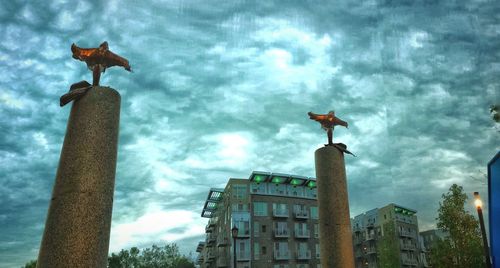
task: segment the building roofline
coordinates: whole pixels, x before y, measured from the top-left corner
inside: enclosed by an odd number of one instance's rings
[[[277,173],[258,171],[253,171],[247,180],[258,183],[262,183],[264,182],[269,183],[284,184],[288,184],[296,186],[307,186],[312,188],[316,188],[316,178],[289,174],[283,173]]]

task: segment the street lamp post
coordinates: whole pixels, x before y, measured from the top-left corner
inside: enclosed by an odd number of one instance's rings
[[[236,254],[236,240],[238,236],[238,229],[235,224],[232,229],[231,229],[233,241],[233,268],[236,268],[237,263]]]
[[[480,225],[482,236],[484,250],[484,254],[486,259],[486,266],[487,268],[491,268],[491,264],[489,250],[486,234],[485,229],[482,211],[482,202],[481,200],[478,192],[474,192],[475,201],[475,205],[477,209]]]

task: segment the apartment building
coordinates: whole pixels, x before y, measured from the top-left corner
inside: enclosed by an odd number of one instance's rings
[[[425,248],[424,253],[426,258],[429,265],[428,267],[432,267],[432,260],[431,262],[432,254],[432,249],[435,244],[438,240],[442,240],[446,238],[449,234],[448,233],[438,229],[433,229],[429,230],[420,232],[420,236],[422,239],[422,247]]]
[[[351,219],[351,225],[353,229],[353,242],[356,268],[378,268],[381,254],[395,254],[396,259],[394,265],[401,267],[428,267],[427,261],[425,255],[425,249],[422,248],[419,236],[417,217],[415,210],[407,208],[394,204],[390,204],[384,207],[373,209],[357,216]],[[387,253],[381,252],[384,247],[390,249]]]
[[[254,171],[248,179],[230,179],[224,189],[211,188],[200,216],[210,218],[206,227],[206,240],[200,242],[197,249],[198,255],[198,263],[202,268],[225,267],[232,267],[236,257],[237,268],[248,268],[252,267],[265,268],[319,268],[319,238],[316,180],[312,178],[287,174]],[[232,226],[238,227],[238,235],[234,243],[231,233]],[[232,252],[236,247],[236,256]]]

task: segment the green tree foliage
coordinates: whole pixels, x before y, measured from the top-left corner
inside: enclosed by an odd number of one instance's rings
[[[396,230],[394,222],[390,221],[382,225],[383,231],[383,236],[379,240],[377,244],[378,267],[387,268],[400,267],[399,260],[399,251],[398,242],[396,234]]]
[[[24,268],[36,268],[37,262],[36,260],[31,260],[31,261],[25,264]]]
[[[185,256],[180,254],[178,246],[175,244],[168,244],[163,247],[159,247],[154,245],[150,248],[146,248],[141,251],[137,247],[133,247],[129,250],[122,249],[118,254],[113,253],[108,258],[108,267],[111,268],[193,268],[195,267],[194,263]]]
[[[432,248],[431,261],[434,267],[442,268],[453,267],[463,268],[478,267],[484,267],[482,240],[478,222],[469,212],[465,211],[465,205],[467,200],[467,196],[463,191],[463,187],[453,184],[447,193],[442,195],[442,201],[438,210],[437,227],[449,235],[445,239],[436,242]]]

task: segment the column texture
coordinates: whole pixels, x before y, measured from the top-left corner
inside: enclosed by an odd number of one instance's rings
[[[317,182],[318,199],[320,242],[320,254],[321,266],[325,268],[354,268],[354,260],[352,238],[349,209],[344,156],[342,152],[333,146],[327,146],[316,150],[315,155],[316,178]]]
[[[74,103],[71,109],[51,199],[38,259],[37,267],[41,268],[94,267],[106,267],[109,243],[116,168],[120,111],[120,94],[112,88],[104,87],[93,87],[79,100]]]

